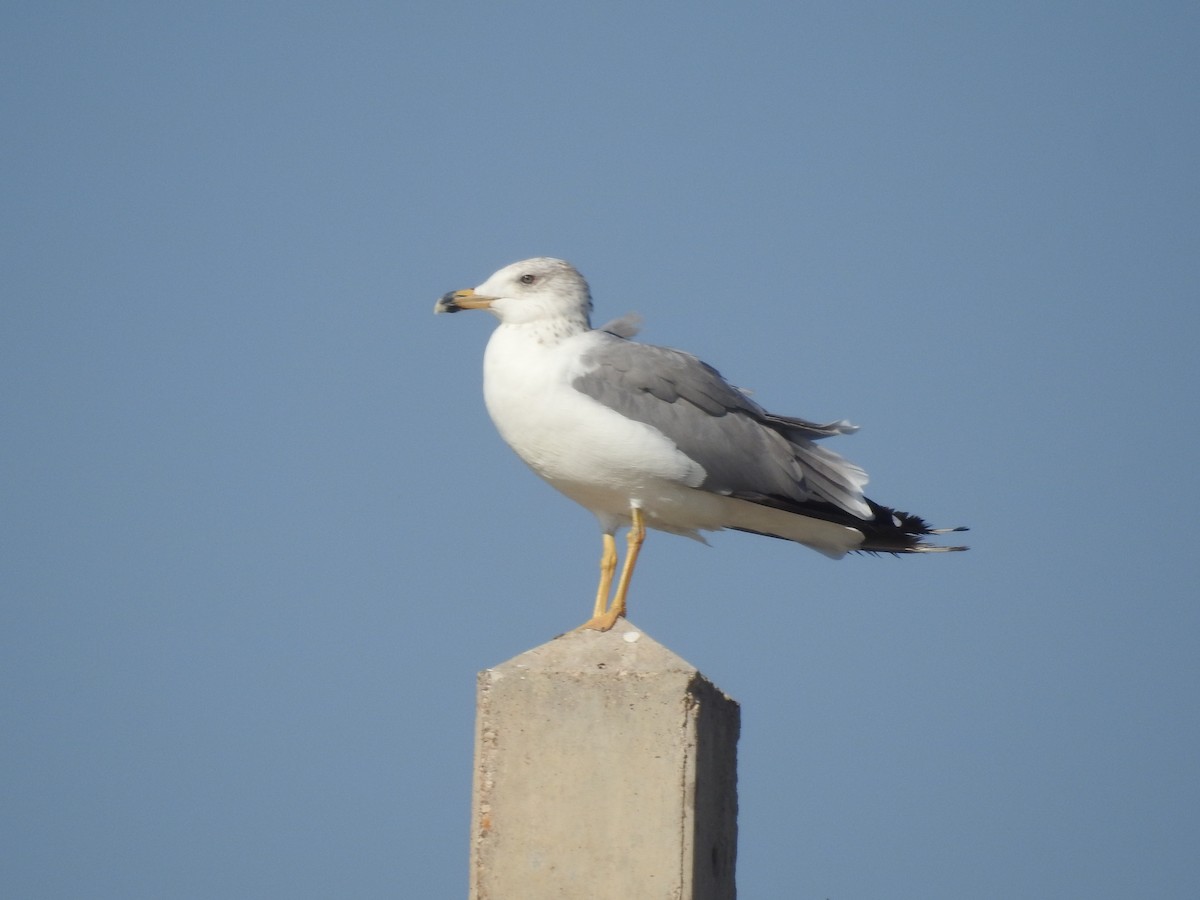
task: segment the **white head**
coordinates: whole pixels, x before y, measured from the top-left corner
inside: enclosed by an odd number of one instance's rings
[[[435,312],[455,312],[465,309],[487,309],[505,324],[519,324],[545,320],[567,320],[585,329],[590,327],[589,316],[592,304],[587,282],[572,265],[560,259],[538,257],[515,263],[499,270],[476,288],[446,293],[435,306]]]

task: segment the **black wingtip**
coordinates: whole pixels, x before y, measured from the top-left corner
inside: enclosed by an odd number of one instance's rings
[[[969,549],[966,545],[943,546],[920,540],[924,537],[965,531],[970,530],[965,526],[957,526],[950,528],[934,528],[919,516],[883,506],[867,499],[875,517],[871,522],[854,523],[852,527],[864,532],[865,540],[859,552],[896,554],[958,552]]]

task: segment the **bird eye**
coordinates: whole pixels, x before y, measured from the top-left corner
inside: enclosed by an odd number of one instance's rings
[[[522,284],[530,285],[535,283],[537,279],[537,276],[528,273],[521,276],[519,280]]]

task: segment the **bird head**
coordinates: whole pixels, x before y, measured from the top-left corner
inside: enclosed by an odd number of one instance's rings
[[[487,309],[505,324],[517,324],[546,319],[580,320],[586,328],[592,304],[588,284],[572,265],[560,259],[538,257],[515,263],[499,270],[476,288],[448,292],[435,305],[435,313],[451,313],[467,309]]]

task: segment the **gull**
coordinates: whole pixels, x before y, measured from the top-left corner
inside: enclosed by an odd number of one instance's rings
[[[918,516],[885,507],[863,495],[867,473],[816,442],[858,430],[845,420],[823,424],[769,413],[708,365],[687,352],[635,342],[636,323],[628,317],[597,329],[590,325],[592,302],[588,284],[571,263],[541,256],[505,266],[475,288],[448,292],[435,303],[436,314],[485,308],[499,320],[484,352],[483,373],[485,405],[502,438],[539,477],[596,515],[603,535],[600,574],[592,615],[580,628],[607,631],[626,613],[628,588],[648,528],[704,540],[699,532],[731,529],[798,542],[836,560],[851,552],[899,554],[936,553],[967,549],[930,543],[923,538],[966,528],[934,529]],[[609,602],[618,561],[615,533],[628,526],[626,559]]]

